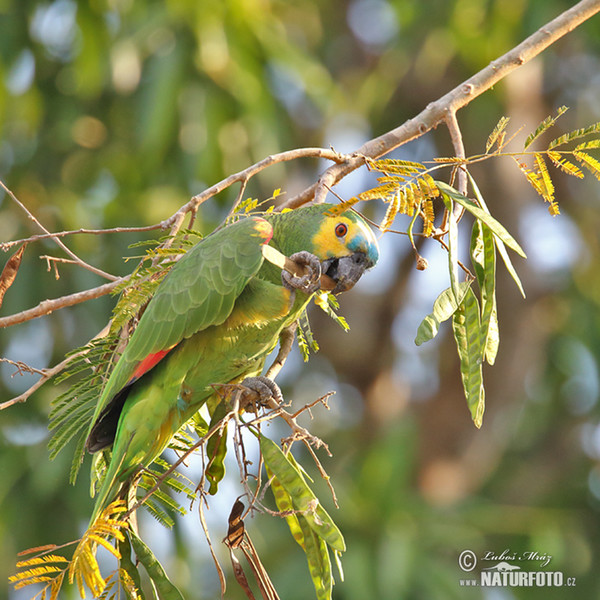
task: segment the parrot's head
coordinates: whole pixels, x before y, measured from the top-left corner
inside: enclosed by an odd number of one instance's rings
[[[281,234],[278,230],[279,223],[274,224],[274,240],[284,253],[290,255],[295,252],[305,250],[316,256],[321,263],[322,272],[335,281],[336,285],[332,292],[336,294],[351,289],[367,269],[375,265],[379,257],[379,249],[374,233],[361,216],[351,210],[338,213],[337,207],[329,204],[320,204],[301,208],[281,214]]]

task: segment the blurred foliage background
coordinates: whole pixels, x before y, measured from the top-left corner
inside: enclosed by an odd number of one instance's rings
[[[341,304],[352,328],[348,335],[315,313],[312,326],[322,350],[305,367],[294,353],[280,378],[286,396],[299,405],[335,388],[330,412],[316,408],[310,430],[328,440],[334,458],[323,457],[342,507],[333,515],[346,535],[345,582],[334,589],[336,599],[525,598],[598,598],[600,593],[600,412],[599,397],[600,315],[600,186],[591,177],[582,182],[556,178],[562,215],[553,219],[508,158],[472,170],[492,211],[524,245],[530,260],[516,264],[529,296],[524,301],[511,280],[500,272],[498,295],[501,344],[496,366],[486,369],[487,409],[481,431],[473,427],[462,394],[457,360],[449,330],[419,349],[413,343],[417,325],[447,282],[445,255],[433,241],[422,248],[431,268],[417,273],[407,239],[387,234],[381,241],[382,261]],[[0,177],[50,231],[154,224],[170,215],[194,193],[272,153],[312,144],[349,152],[369,138],[397,126],[573,4],[557,0],[431,0],[417,3],[406,0],[171,0],[144,2],[129,0],[0,0]],[[69,455],[48,462],[46,421],[50,403],[60,390],[48,383],[29,401],[0,414],[0,598],[23,599],[31,594],[9,591],[6,578],[20,549],[75,539],[85,527],[91,508],[85,473],[74,488],[68,485]],[[564,132],[600,120],[600,19],[594,18],[458,113],[468,155],[482,151],[488,134],[503,114],[526,134],[562,103],[572,107],[557,125]],[[0,355],[41,368],[52,365],[103,328],[115,300],[106,297],[0,332]],[[457,555],[463,550],[551,554],[550,567],[578,580],[576,590],[533,588],[465,589]],[[193,514],[168,533],[143,519],[150,542],[175,581],[192,598],[219,598],[218,580]],[[88,271],[62,265],[58,281],[38,256],[58,253],[51,241],[29,246],[16,282],[5,297],[1,315],[9,315],[48,299],[103,283]],[[282,599],[307,598],[314,594],[304,557],[281,520],[259,515],[246,524]],[[122,259],[140,252],[127,246],[153,234],[68,237],[70,247],[89,262],[120,276],[134,267]],[[310,160],[273,167],[251,182],[246,195],[266,199],[278,187],[290,196],[314,181],[325,164]],[[392,153],[397,157],[420,161],[453,154],[446,130],[442,128]],[[8,197],[0,197],[0,242],[36,233]],[[233,467],[224,492],[232,499],[208,511],[214,541],[218,543],[226,533],[226,516],[240,491]],[[202,206],[196,226],[207,232],[222,219],[238,191],[232,190]],[[5,400],[26,389],[35,380],[1,364],[0,399]],[[372,184],[368,173],[360,171],[336,186],[342,197],[354,195]],[[227,598],[243,597],[231,579]]]

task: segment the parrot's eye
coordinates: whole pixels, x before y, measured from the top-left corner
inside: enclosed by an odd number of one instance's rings
[[[345,236],[348,230],[347,224],[343,223],[338,223],[335,228],[335,233],[337,237],[341,238]]]

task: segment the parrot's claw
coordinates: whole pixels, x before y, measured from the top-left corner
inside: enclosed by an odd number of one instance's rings
[[[306,293],[310,294],[320,289],[321,264],[317,257],[306,251],[301,251],[290,256],[291,259],[306,269],[307,273],[300,277],[295,276],[287,271],[283,270],[281,275],[283,286],[292,291],[297,289]]]
[[[263,406],[271,408],[279,407],[283,402],[283,396],[279,387],[273,380],[263,376],[248,377],[241,382],[241,386],[246,389],[246,393],[242,392],[242,404],[250,404],[255,401],[255,396],[258,395],[258,403]]]

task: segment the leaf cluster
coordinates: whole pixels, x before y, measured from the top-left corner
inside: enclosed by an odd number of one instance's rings
[[[102,547],[118,560],[122,558],[119,549],[109,541],[123,542],[125,538],[124,532],[128,529],[128,523],[118,517],[126,510],[123,501],[117,500],[106,508],[78,542],[70,560],[53,552],[57,546],[33,548],[20,553],[21,556],[36,553],[34,557],[19,561],[16,566],[20,570],[8,580],[14,584],[16,590],[35,584],[43,584],[42,589],[32,598],[42,600],[57,600],[64,580],[76,584],[81,599],[86,598],[86,589],[90,590],[94,597],[107,599],[119,598],[119,585],[115,586],[115,581],[120,582],[128,593],[129,598],[137,598],[137,593],[128,574],[118,569],[114,571],[105,579],[102,574],[97,559],[97,548]]]

